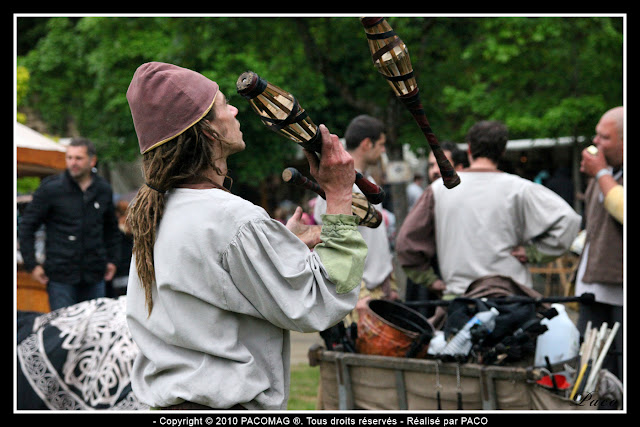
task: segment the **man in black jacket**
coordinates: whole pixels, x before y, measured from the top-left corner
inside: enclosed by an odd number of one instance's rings
[[[93,172],[97,160],[94,146],[88,139],[74,137],[66,150],[66,172],[43,179],[21,219],[18,232],[21,252],[26,270],[31,272],[33,278],[47,286],[51,311],[86,300],[106,296],[105,282],[112,279],[116,271],[115,263],[119,255],[119,235],[112,197],[112,189],[107,181]],[[44,265],[38,264],[35,255],[35,233],[44,224],[46,234],[45,257]]]

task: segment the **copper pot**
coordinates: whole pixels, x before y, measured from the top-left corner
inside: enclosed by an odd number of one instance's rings
[[[356,341],[357,353],[397,357],[413,357],[422,358],[426,356],[429,343],[434,334],[434,328],[425,317],[416,311],[396,302],[384,300],[370,300],[365,311],[360,317],[358,323],[358,335]]]

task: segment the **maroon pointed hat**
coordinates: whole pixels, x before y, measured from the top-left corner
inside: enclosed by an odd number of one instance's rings
[[[158,62],[150,62],[141,65],[135,72],[126,94],[132,115],[135,129],[137,134],[141,153],[144,153],[163,144],[181,134],[204,117],[212,107],[219,89],[217,83],[194,71],[170,64]]]

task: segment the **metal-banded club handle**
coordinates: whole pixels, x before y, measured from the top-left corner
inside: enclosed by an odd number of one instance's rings
[[[282,177],[285,182],[293,184],[314,192],[324,199],[327,199],[324,190],[315,182],[309,179],[303,175],[296,169],[291,167],[285,169],[282,173]]]
[[[262,78],[253,71],[247,71],[239,76],[236,85],[239,94],[248,100],[255,113],[259,115],[264,125],[275,132],[297,143],[307,150],[321,154],[322,142],[318,129],[307,113],[299,104],[296,98],[288,92]],[[374,204],[382,203],[385,197],[385,192],[381,187],[368,180],[361,174],[356,172],[355,183],[370,202]]]
[[[385,193],[383,189],[379,186],[366,179],[361,173],[356,171],[356,176],[355,183],[365,196],[370,203],[375,204],[379,204],[383,202],[385,197]]]
[[[352,214],[356,216],[360,219],[359,224],[370,228],[376,228],[381,224],[383,219],[382,215],[378,210],[374,208],[372,204],[362,193],[352,192]],[[326,199],[324,190],[315,182],[302,175],[296,168],[288,167],[282,173],[282,177],[285,182],[296,185],[314,192],[324,199]]]
[[[397,97],[410,112],[426,138],[438,164],[443,180],[444,185],[448,188],[452,188],[460,184],[460,178],[444,153],[428,121],[419,96],[419,90],[408,51],[407,46],[383,17],[363,17],[360,21],[364,27],[373,62],[377,69],[386,79]]]

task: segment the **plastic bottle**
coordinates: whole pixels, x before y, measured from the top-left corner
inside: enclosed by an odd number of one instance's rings
[[[444,332],[440,330],[435,332],[433,337],[429,343],[427,354],[434,356],[439,354],[443,350],[447,343],[444,337]]]
[[[544,319],[539,323],[547,326],[548,330],[541,334],[537,337],[535,357],[534,360],[535,366],[546,366],[545,356],[548,356],[551,363],[557,363],[570,360],[578,355],[580,335],[578,330],[567,314],[564,305],[555,303],[550,306],[557,310],[558,314],[550,319]]]
[[[495,318],[498,316],[499,312],[495,307],[491,307],[491,309],[477,313],[474,317],[469,320],[464,326],[447,344],[440,354],[452,356],[460,355],[464,356],[468,355],[473,345],[471,338],[471,331],[472,327],[478,324],[484,326],[489,333],[492,332],[495,326]]]

